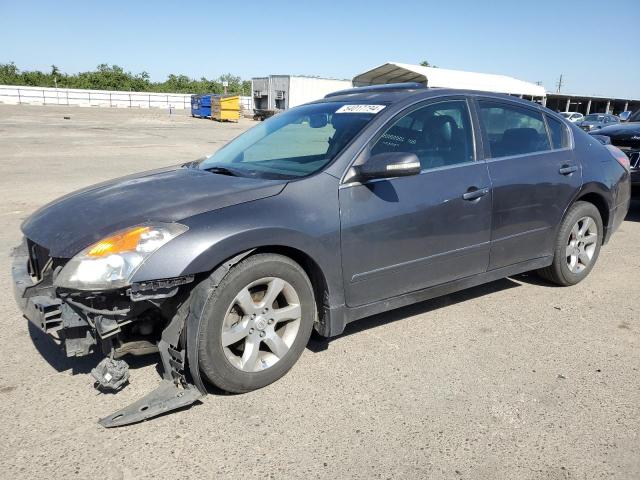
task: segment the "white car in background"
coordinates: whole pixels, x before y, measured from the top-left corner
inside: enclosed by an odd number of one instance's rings
[[[578,112],[560,112],[560,116],[561,115],[571,122],[574,123],[582,121],[584,118],[583,114],[582,114]]]
[[[629,118],[633,112],[631,111],[622,111],[618,116],[621,122],[625,122],[629,120]]]

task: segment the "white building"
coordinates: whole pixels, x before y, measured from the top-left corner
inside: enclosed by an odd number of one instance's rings
[[[252,87],[254,106],[256,110],[268,111],[281,110],[289,108],[323,98],[328,93],[352,87],[351,81],[305,76],[283,75],[271,75],[267,77],[257,77],[252,79]]]

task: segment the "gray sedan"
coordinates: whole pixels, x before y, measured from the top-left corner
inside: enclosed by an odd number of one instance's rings
[[[287,110],[255,126],[206,159],[113,180],[69,194],[36,211],[21,225],[25,241],[15,250],[13,272],[15,298],[29,322],[60,340],[70,358],[101,350],[106,357],[92,372],[100,389],[120,390],[129,379],[123,355],[159,352],[164,376],[159,387],[141,400],[101,420],[108,427],[140,421],[193,403],[207,394],[207,383],[236,394],[264,387],[285,375],[301,355],[313,330],[326,337],[340,335],[348,323],[384,311],[534,269],[547,281],[567,287],[582,281],[596,264],[600,250],[625,218],[630,200],[629,161],[617,148],[604,145],[557,114],[534,103],[508,96],[470,91],[425,88],[417,83],[356,88],[331,94],[323,100]]]
[[[586,115],[583,120],[576,123],[579,127],[588,132],[596,130],[615,124],[620,123],[620,119],[614,115],[601,113],[595,113]]]

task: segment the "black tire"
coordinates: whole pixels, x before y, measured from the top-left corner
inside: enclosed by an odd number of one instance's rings
[[[261,388],[274,382],[286,374],[296,362],[306,347],[313,328],[317,312],[312,285],[303,269],[290,258],[276,254],[264,253],[248,257],[232,267],[216,288],[197,288],[193,295],[208,297],[194,299],[196,304],[203,300],[204,307],[200,317],[201,324],[198,342],[198,354],[200,370],[211,383],[223,390],[235,393],[242,393]],[[295,290],[299,298],[301,310],[301,322],[295,338],[285,355],[274,364],[264,370],[253,372],[246,372],[235,367],[226,356],[221,340],[224,317],[235,296],[249,283],[265,277],[278,277],[289,283]],[[210,285],[206,280],[202,285]]]
[[[548,267],[538,270],[538,274],[544,279],[561,286],[567,286],[574,285],[585,279],[596,263],[602,243],[603,235],[603,226],[602,219],[598,210],[592,203],[582,201],[578,201],[571,206],[562,222],[558,232],[554,247],[554,259],[552,264]],[[566,251],[572,229],[582,217],[589,217],[596,223],[598,236],[593,255],[588,265],[581,271],[577,273],[572,272],[567,263],[567,256]]]

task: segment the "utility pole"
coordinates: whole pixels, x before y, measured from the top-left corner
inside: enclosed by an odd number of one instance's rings
[[[559,78],[559,80],[556,85],[557,87],[557,93],[560,93],[563,86],[564,85],[563,80],[563,74],[561,74]]]

